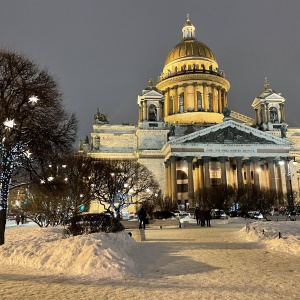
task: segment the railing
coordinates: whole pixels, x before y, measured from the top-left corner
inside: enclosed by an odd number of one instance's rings
[[[231,111],[230,116],[231,117],[239,120],[248,125],[252,125],[255,124],[255,119],[249,117],[242,114],[238,113],[234,111]]]

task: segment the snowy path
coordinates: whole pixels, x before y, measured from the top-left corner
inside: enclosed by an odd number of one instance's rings
[[[47,276],[31,271],[19,269],[7,268],[0,270],[0,299],[20,299],[24,300],[31,299],[131,299],[251,299],[300,299],[300,261],[299,257],[284,253],[272,252],[255,243],[241,241],[237,232],[243,225],[229,224],[209,228],[191,228],[152,230],[146,230],[147,241],[136,245],[134,260],[137,267],[137,274],[125,279],[103,280],[93,280],[85,278],[67,278],[60,276]]]

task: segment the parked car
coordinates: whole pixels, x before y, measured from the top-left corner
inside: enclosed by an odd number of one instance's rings
[[[171,212],[177,217],[181,216],[179,215],[185,212],[183,211],[179,210],[175,210]]]
[[[183,212],[179,214],[179,218],[191,218],[192,217],[190,213],[186,212]]]
[[[228,215],[223,211],[221,211],[220,217],[222,220],[227,219],[228,219]]]
[[[259,213],[255,213],[257,214],[254,214],[254,219],[258,220],[262,220],[265,219],[265,215],[264,217],[263,214]]]
[[[174,218],[176,217],[174,213],[170,211],[155,211],[157,212],[153,212],[153,217],[156,219],[165,219]]]

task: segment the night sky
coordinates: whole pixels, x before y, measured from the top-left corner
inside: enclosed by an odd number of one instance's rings
[[[182,38],[182,29],[188,13],[192,23],[196,28],[196,38],[207,45],[214,53],[220,69],[224,71],[231,85],[228,97],[230,109],[254,118],[254,112],[251,106],[253,100],[263,89],[266,76],[271,88],[282,95],[286,100],[286,120],[289,125],[300,127],[299,114],[300,103],[299,99],[300,73],[300,41],[299,37],[300,25],[300,0],[212,0],[208,1],[194,0],[177,1],[171,0],[61,0],[57,1],[35,0],[0,0],[0,47],[24,53],[36,61],[42,68],[46,67],[58,80],[64,95],[64,102],[68,110],[77,114],[80,124],[78,139],[83,139],[92,132],[93,117],[98,107],[109,115],[111,124],[119,124],[126,122],[137,124],[138,114],[137,97],[148,84],[151,77],[156,84],[156,78],[162,71],[165,59],[170,51]]]

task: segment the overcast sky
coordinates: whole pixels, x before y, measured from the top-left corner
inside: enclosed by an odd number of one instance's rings
[[[231,85],[228,96],[230,109],[254,118],[254,112],[251,106],[253,99],[262,92],[265,76],[272,88],[286,98],[286,121],[291,126],[300,126],[299,117],[300,101],[299,97],[300,75],[300,34],[300,0],[212,0],[208,1],[196,0],[177,1],[173,0],[48,0],[0,0],[0,46],[25,53],[31,57],[42,67],[47,67],[59,80],[67,109],[77,114],[80,124],[78,139],[83,139],[92,132],[93,117],[98,107],[109,115],[111,124],[119,124],[126,122],[137,124],[138,114],[137,97],[152,77],[155,83],[157,77],[163,69],[164,62],[169,52],[182,38],[182,28],[189,13],[192,24],[196,27],[196,38],[207,45],[214,53],[220,69],[224,71]]]

